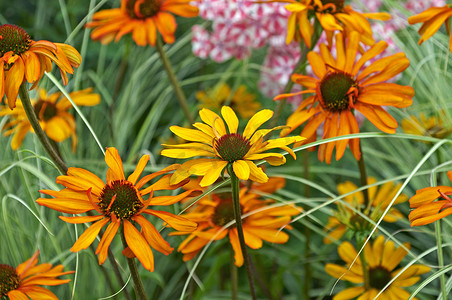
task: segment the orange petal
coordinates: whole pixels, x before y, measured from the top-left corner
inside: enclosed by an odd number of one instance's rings
[[[23,83],[24,79],[25,71],[24,63],[21,57],[18,58],[10,69],[6,74],[5,87],[5,91],[6,97],[8,101],[8,105],[12,110],[15,106],[16,100],[18,96],[19,87]]]
[[[128,177],[127,181],[131,182],[134,186],[136,182],[141,175],[146,165],[150,158],[149,155],[143,155],[137,165],[134,172]]]
[[[108,226],[99,243],[95,253],[98,254],[99,252],[99,265],[102,265],[105,261],[108,255],[108,249],[110,245],[118,230],[121,223],[119,222],[111,222]]]
[[[83,249],[85,249],[91,245],[99,233],[102,227],[107,224],[110,220],[109,218],[105,218],[93,224],[87,229],[85,231],[78,239],[74,244],[70,250],[72,251],[70,252],[77,252]]]
[[[153,273],[154,267],[154,260],[153,256],[152,251],[144,237],[140,233],[128,220],[123,220],[124,228],[124,235],[128,246],[135,255],[140,262],[142,263],[143,267]]]
[[[165,240],[163,238],[160,234],[150,222],[140,215],[133,218],[133,220],[137,222],[141,227],[143,236],[152,248],[166,255],[170,254],[175,248],[170,247],[169,243]]]
[[[113,147],[108,147],[105,156],[105,160],[110,169],[113,173],[112,174],[115,180],[123,180],[125,179],[124,174],[122,161],[117,149]]]
[[[164,221],[170,226],[176,230],[181,231],[190,232],[196,230],[197,226],[197,223],[191,221],[183,217],[175,215],[165,211],[161,211],[153,210],[148,209],[144,212],[155,216],[163,220]]]

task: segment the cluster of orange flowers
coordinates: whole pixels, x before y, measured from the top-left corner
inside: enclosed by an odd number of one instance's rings
[[[301,92],[277,95],[275,101],[298,95],[309,94],[287,120],[285,125],[267,129],[259,129],[274,116],[272,110],[264,109],[252,114],[239,113],[249,119],[242,132],[238,117],[232,108],[214,101],[213,108],[221,110],[221,116],[208,108],[202,108],[199,113],[201,121],[193,124],[194,129],[171,125],[170,130],[185,142],[173,145],[165,143],[160,155],[177,159],[190,159],[181,164],[173,164],[155,173],[145,174],[150,155],[142,156],[133,172],[126,179],[121,157],[115,147],[107,148],[105,159],[108,169],[104,179],[83,168],[70,167],[66,174],[57,177],[56,182],[64,186],[60,191],[44,190],[39,191],[52,198],[38,198],[38,204],[66,214],[88,214],[84,216],[60,216],[61,220],[73,224],[92,223],[76,241],[70,250],[75,253],[87,248],[101,235],[96,251],[100,265],[106,261],[110,245],[118,234],[124,239],[123,256],[137,258],[145,269],[154,271],[153,249],[168,256],[174,250],[157,229],[145,216],[149,215],[162,220],[164,226],[175,229],[170,235],[188,235],[178,248],[185,261],[193,259],[208,243],[228,237],[233,249],[236,265],[241,266],[244,261],[230,193],[218,192],[202,197],[183,215],[177,215],[155,207],[187,202],[214,184],[234,176],[250,183],[240,189],[239,196],[246,245],[253,249],[261,248],[264,241],[280,244],[288,242],[289,235],[280,229],[291,229],[292,217],[301,213],[301,208],[293,204],[282,204],[261,195],[272,194],[286,184],[282,178],[269,178],[257,161],[264,161],[273,166],[286,164],[286,155],[274,150],[280,148],[296,160],[295,151],[290,148],[316,141],[319,128],[323,127],[322,139],[334,139],[317,147],[319,160],[330,164],[335,149],[335,160],[341,160],[348,146],[356,161],[362,158],[359,138],[334,138],[360,132],[355,113],[360,112],[377,128],[388,134],[395,134],[398,123],[382,106],[405,108],[413,103],[414,91],[412,87],[386,82],[410,67],[404,52],[373,60],[389,46],[385,41],[375,42],[369,19],[388,20],[390,16],[384,13],[360,13],[345,5],[343,0],[273,0],[259,2],[285,2],[289,12],[287,42],[302,41],[308,48],[313,49],[313,36],[318,26],[326,33],[327,43],[319,44],[319,51],[310,51],[306,56],[314,76],[294,73],[290,79],[303,88]],[[31,128],[24,105],[18,96],[29,82],[35,88],[45,73],[51,71],[53,62],[59,67],[64,85],[68,83],[67,73],[72,74],[81,63],[81,55],[71,46],[42,40],[35,41],[21,28],[15,25],[0,25],[0,101],[5,97],[8,106],[0,107],[0,116],[10,116],[5,126],[5,135],[12,135],[11,148],[18,149]],[[410,296],[403,288],[416,282],[431,269],[421,265],[413,265],[404,270],[396,268],[406,255],[410,245],[406,244],[397,248],[381,235],[363,247],[364,255],[360,257],[351,242],[343,242],[337,250],[347,265],[326,264],[326,272],[334,277],[357,284],[337,294],[333,299],[372,299],[380,294],[389,299],[406,299]],[[106,44],[130,34],[138,46],[157,45],[160,35],[167,44],[175,41],[176,20],[173,14],[191,18],[198,14],[198,8],[190,4],[190,0],[121,0],[121,7],[97,12],[85,27],[92,28],[91,38]],[[340,240],[347,230],[368,233],[374,228],[370,221],[394,222],[404,216],[391,205],[407,201],[408,196],[396,194],[400,187],[386,182],[379,190],[375,185],[376,179],[368,177],[369,188],[364,196],[352,182],[341,183],[337,188],[344,199],[326,226],[325,244]],[[75,120],[69,110],[73,104],[92,107],[100,102],[100,96],[88,89],[70,93],[68,98],[59,93],[48,95],[44,89],[32,102],[33,110],[47,136],[57,143],[71,137],[74,151],[77,143]],[[37,265],[37,253],[15,269],[7,265],[0,265],[0,297],[6,296],[12,299],[57,297],[39,285],[58,285],[69,281],[55,278],[72,272],[62,272],[63,266]],[[408,217],[412,226],[429,224],[452,213],[452,186],[440,186],[421,189],[409,201],[413,210]],[[441,8],[431,8],[409,19],[409,24],[424,23],[419,30],[421,43],[431,37],[443,22],[448,23],[452,9],[446,6]],[[422,116],[420,120],[404,121],[406,127],[418,134],[437,134],[444,137],[450,130],[417,132],[416,129],[439,124]],[[231,99],[239,112],[241,97],[247,98],[247,105],[255,112],[261,105],[252,102],[242,87]],[[222,93],[198,93],[204,104],[212,102],[209,95],[232,94],[228,86],[221,86]],[[304,124],[300,136],[287,136]],[[169,196],[170,190],[185,189],[182,193]],[[279,129],[282,134],[277,138],[270,138]],[[448,175],[452,181],[452,170]]]

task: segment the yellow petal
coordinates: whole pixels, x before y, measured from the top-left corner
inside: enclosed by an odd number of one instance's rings
[[[268,109],[264,109],[255,114],[248,122],[245,128],[243,136],[248,139],[249,139],[260,126],[267,121],[273,116],[273,111],[272,111]]]
[[[248,180],[249,178],[250,173],[250,169],[247,163],[243,160],[240,160],[233,162],[233,170],[236,176],[241,179],[244,180]]]
[[[236,133],[239,123],[238,119],[235,113],[231,108],[227,106],[223,106],[221,109],[221,113],[229,129],[229,133]]]

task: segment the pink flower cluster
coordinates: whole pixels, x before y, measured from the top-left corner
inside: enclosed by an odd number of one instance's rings
[[[222,62],[234,57],[240,59],[250,56],[253,49],[269,46],[267,56],[264,63],[259,84],[263,94],[271,98],[280,93],[287,82],[299,56],[298,44],[285,45],[287,21],[290,14],[284,7],[285,3],[257,3],[253,0],[203,0],[192,3],[199,7],[201,17],[212,22],[212,32],[200,26],[194,26],[192,30],[193,35],[192,42],[192,48],[195,55],[203,59],[210,58],[217,62]]]

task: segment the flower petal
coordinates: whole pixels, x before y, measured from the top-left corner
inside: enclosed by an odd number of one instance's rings
[[[149,246],[146,240],[134,226],[127,220],[123,220],[124,228],[124,234],[126,242],[131,251],[134,253],[138,260],[142,263],[143,267],[153,273],[154,267],[154,259],[151,248]]]

